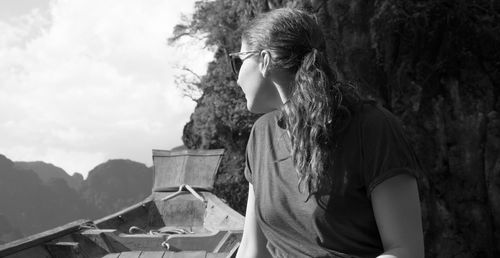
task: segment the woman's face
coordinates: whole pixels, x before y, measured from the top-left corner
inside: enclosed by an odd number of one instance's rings
[[[254,54],[244,55],[240,56],[243,61],[238,76],[237,83],[242,89],[245,95],[248,110],[253,113],[265,113],[277,109],[279,106],[280,100],[279,95],[269,76],[264,76],[262,64],[263,59],[259,53]],[[253,51],[248,48],[247,44],[243,40],[240,51],[241,52]]]

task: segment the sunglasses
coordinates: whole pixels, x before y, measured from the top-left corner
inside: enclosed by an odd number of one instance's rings
[[[240,52],[230,53],[228,54],[230,61],[233,74],[236,80],[238,77],[239,72],[244,60],[245,60],[251,56],[260,52],[260,51],[256,50],[258,51],[252,51]],[[248,55],[243,58],[240,57],[243,55]]]

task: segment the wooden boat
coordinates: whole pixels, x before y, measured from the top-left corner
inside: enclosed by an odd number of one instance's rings
[[[144,200],[116,213],[97,220],[78,220],[57,228],[15,241],[0,246],[0,257],[110,257],[161,257],[165,258],[184,257],[230,257],[234,256],[241,240],[244,221],[244,217],[232,209],[212,193],[215,176],[224,150],[191,150],[175,151],[153,150],[154,178],[152,194]]]

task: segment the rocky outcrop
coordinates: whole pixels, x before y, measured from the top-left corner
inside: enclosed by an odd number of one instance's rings
[[[43,182],[36,173],[30,170],[24,170],[16,167],[14,162],[0,154],[0,209],[5,219],[14,230],[25,236],[40,232],[69,222],[73,220],[84,218],[94,218],[96,208],[92,205],[84,201],[76,191],[68,186],[65,180],[60,178],[56,178],[47,183]],[[0,229],[0,235],[4,236],[4,231]],[[15,235],[9,234],[8,238],[13,237]]]
[[[41,161],[33,161],[29,162],[23,161],[14,162],[16,168],[18,168],[26,170],[30,170],[36,173],[44,183],[48,184],[51,181],[59,178],[65,180],[68,185],[72,188],[77,191],[80,187],[83,181],[83,175],[76,173],[72,176],[71,176],[63,169],[52,164]]]
[[[129,160],[115,159],[117,160],[110,160],[97,166],[89,172],[87,179],[83,183],[80,191],[84,199],[96,206],[102,216],[110,214],[142,200],[151,194],[153,179],[153,173],[152,169],[147,167],[143,164]]]
[[[337,1],[312,1],[328,40],[332,65],[336,67],[340,78],[357,81],[366,94],[378,99],[401,119],[426,170],[427,177],[420,190],[424,215],[425,237],[428,257],[498,257],[500,244],[499,232],[500,180],[500,134],[499,107],[500,71],[499,67],[500,55],[497,47],[500,43],[500,30],[489,22],[499,22],[498,12],[499,6],[490,5],[488,1],[463,2],[442,0],[425,3],[417,1]]]

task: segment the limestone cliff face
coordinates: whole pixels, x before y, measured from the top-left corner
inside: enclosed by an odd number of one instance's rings
[[[36,173],[42,181],[43,183],[48,184],[52,181],[59,178],[65,180],[69,187],[73,188],[77,192],[81,185],[84,180],[82,175],[76,172],[72,177],[65,171],[63,169],[52,164],[41,161],[33,161],[29,162],[23,161],[14,162],[16,168],[27,170],[30,170]]]
[[[84,201],[74,189],[69,186],[63,178],[55,178],[45,183],[40,178],[35,172],[18,168],[15,163],[6,157],[0,154],[0,241],[7,242],[11,241],[22,236],[26,236],[56,227],[77,219],[84,218],[92,218],[95,214],[95,207],[91,204]]]
[[[427,178],[420,188],[424,220],[426,246],[428,257],[498,257],[500,244],[500,122],[499,118],[500,54],[497,48],[500,43],[499,28],[491,22],[499,23],[498,12],[499,8],[482,1],[467,3],[459,1],[435,1],[428,3],[417,1],[336,1],[312,1],[313,8],[316,12],[327,36],[332,65],[336,66],[340,78],[358,81],[365,93],[380,100],[401,119],[419,157],[426,168]]]

